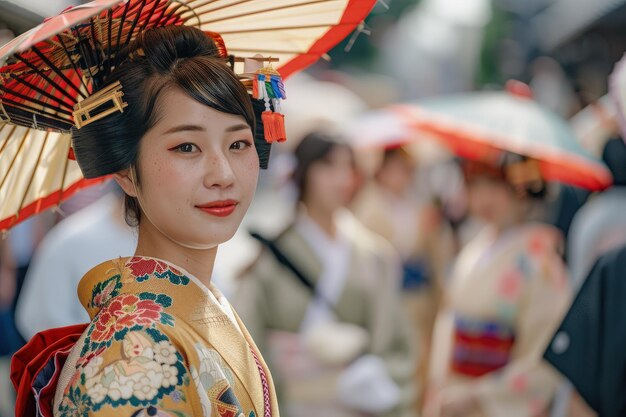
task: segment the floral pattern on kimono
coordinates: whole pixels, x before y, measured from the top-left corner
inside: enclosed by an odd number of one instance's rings
[[[126,261],[111,262],[113,267],[105,270],[105,278],[92,285],[89,298],[83,301],[93,319],[74,348],[76,358],[67,370],[70,381],[63,387],[58,387],[56,396],[63,395],[56,405],[55,415],[78,417],[101,415],[165,416],[188,417],[202,415],[206,417],[256,417],[257,413],[249,399],[242,403],[238,397],[248,389],[237,385],[241,383],[217,350],[193,332],[182,336],[179,328],[184,328],[207,311],[215,313],[216,306],[202,303],[206,298],[202,287],[195,289],[189,276],[163,261],[150,258],[132,258]],[[210,322],[216,326],[234,325],[224,316],[218,316]],[[188,343],[189,337],[198,339],[194,344]],[[258,373],[255,363],[253,370]]]

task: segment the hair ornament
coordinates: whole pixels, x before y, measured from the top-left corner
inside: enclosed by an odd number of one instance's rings
[[[124,109],[128,104],[122,100],[123,94],[121,82],[117,81],[103,88],[90,96],[79,102],[75,105],[73,115],[76,128],[79,129],[82,127],[118,111],[123,113]]]
[[[285,88],[280,73],[273,68],[270,61],[268,65],[255,71],[252,81],[252,95],[254,99],[263,100],[265,108],[262,114],[262,120],[264,128],[265,140],[269,143],[286,141],[286,133],[284,120],[284,116],[281,111],[281,100],[286,99]]]

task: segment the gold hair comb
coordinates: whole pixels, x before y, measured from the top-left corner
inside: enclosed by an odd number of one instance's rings
[[[75,126],[79,129],[93,122],[101,119],[117,111],[123,113],[123,109],[129,105],[122,100],[123,94],[121,83],[117,81],[88,97],[75,105],[73,114],[74,118]],[[95,114],[90,113],[108,102],[111,105]]]

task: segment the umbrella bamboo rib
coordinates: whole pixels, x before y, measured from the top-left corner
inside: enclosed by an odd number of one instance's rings
[[[6,137],[6,138],[2,144],[2,146],[0,149],[0,158],[1,158],[6,147],[10,141],[10,139],[13,135],[17,127],[16,125],[6,124],[4,126],[0,127],[0,131],[10,126],[11,130]]]
[[[109,9],[107,13],[107,18],[108,22],[107,23],[108,28],[107,33],[107,56],[111,58],[111,40],[112,22],[113,18],[112,17],[112,9]],[[109,73],[111,69],[112,61],[110,58],[107,61],[107,73]]]
[[[58,38],[62,48],[66,56],[72,67],[77,74],[81,73],[76,65],[69,52],[64,41],[63,42],[62,36],[59,36]],[[83,79],[83,77],[80,77],[81,83],[86,91],[88,91],[88,88]]]
[[[139,32],[143,32],[146,28],[148,24],[158,7],[161,3],[161,0],[157,0],[154,6],[149,14],[149,18],[145,19]],[[164,15],[167,10],[167,4],[165,7],[161,7],[161,15],[158,17],[157,22],[160,22]]]
[[[62,202],[65,189],[65,181],[69,167],[70,160],[69,156],[69,152],[71,148],[71,141],[68,140],[68,145],[66,148],[66,155],[64,167],[61,179],[61,184],[60,189],[59,198],[56,204],[58,206]]]
[[[141,15],[146,4],[145,0],[141,4],[141,6],[134,19],[130,29],[127,34],[126,39],[124,42],[124,46],[128,45],[132,37],[132,35],[141,17]],[[150,16],[146,19],[146,23],[151,18],[156,6],[160,3],[160,0],[155,0],[155,5],[150,12]],[[118,42],[118,48],[116,52],[118,54],[121,49]]]
[[[323,3],[333,2],[337,2],[339,0],[312,0],[306,2],[275,7],[245,13],[241,13],[237,15],[233,15],[222,18],[211,20],[201,22],[207,24],[219,22],[224,22],[229,20],[236,19],[242,17],[264,14],[265,13],[289,9]],[[197,16],[202,16],[214,11],[216,10],[214,8],[213,10],[197,12]]]
[[[0,90],[13,95],[40,106],[47,108],[49,107],[45,102],[32,98],[12,90],[10,90],[0,85]],[[57,109],[58,112],[70,115],[72,114],[66,110],[61,109]]]
[[[72,100],[76,100],[57,83],[51,78],[43,72],[39,71],[35,66],[21,55],[19,54],[15,54],[15,57],[18,59],[40,76],[63,95]]]
[[[259,28],[242,30],[230,31],[222,31],[219,33],[223,35],[225,34],[229,35],[249,33],[262,32],[268,32],[286,30],[296,30],[315,29],[331,27],[352,26],[355,24],[347,22],[348,23],[340,23],[336,24],[332,23],[324,24],[309,25],[295,26],[288,26],[265,28]]]
[[[21,199],[21,201],[18,207],[14,217],[14,221],[17,221],[20,212],[23,207],[25,201],[32,186],[33,180],[39,167],[40,160],[46,145],[49,135],[45,135],[43,144],[40,148],[38,156],[36,162],[32,171],[28,182],[28,186],[26,187]]]
[[[218,10],[224,10],[250,2],[255,0],[241,0],[216,8],[210,9],[209,12],[212,12]],[[188,2],[189,9],[198,9],[209,5],[220,0],[213,0],[205,1],[199,4],[193,4],[197,1],[203,1],[201,0],[192,0]]]
[[[115,52],[115,66],[117,66],[119,57],[119,45],[121,38],[122,31],[124,24],[131,2],[129,1],[125,4],[124,11],[122,14],[121,20],[119,25],[117,37],[116,44],[118,48]]]
[[[28,131],[27,129],[22,137],[22,138],[19,146],[5,174],[0,182],[0,190],[2,189],[11,172],[12,168],[16,161],[23,147],[27,137],[28,137]]]
[[[73,110],[73,107],[69,105],[65,102],[42,89],[31,83],[25,80],[20,77],[11,74],[11,79],[12,79],[35,91],[51,100],[55,102],[60,106],[64,107],[70,110]],[[26,96],[27,101],[32,99]],[[4,91],[10,92],[5,89]]]
[[[47,65],[60,77],[74,90],[84,98],[85,98],[79,87],[74,84],[61,70],[57,69],[57,66],[52,63],[36,46],[32,46],[31,49],[35,54],[39,56],[42,61]]]

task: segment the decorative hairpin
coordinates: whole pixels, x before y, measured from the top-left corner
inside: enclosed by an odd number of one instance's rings
[[[122,84],[117,80],[116,82],[98,91],[92,95],[79,102],[75,105],[73,114],[74,118],[75,126],[79,129],[93,122],[101,119],[117,111],[123,113],[123,109],[129,105],[121,99],[124,94],[122,90]],[[110,104],[108,108],[101,109],[99,108],[106,104]]]
[[[284,120],[284,116],[281,112],[281,100],[286,99],[285,90],[281,75],[272,67],[271,62],[268,65],[255,71],[252,83],[252,94],[255,99],[263,100],[265,105],[265,110],[262,114],[265,138],[268,143],[279,142],[284,142],[286,139],[286,134]]]

